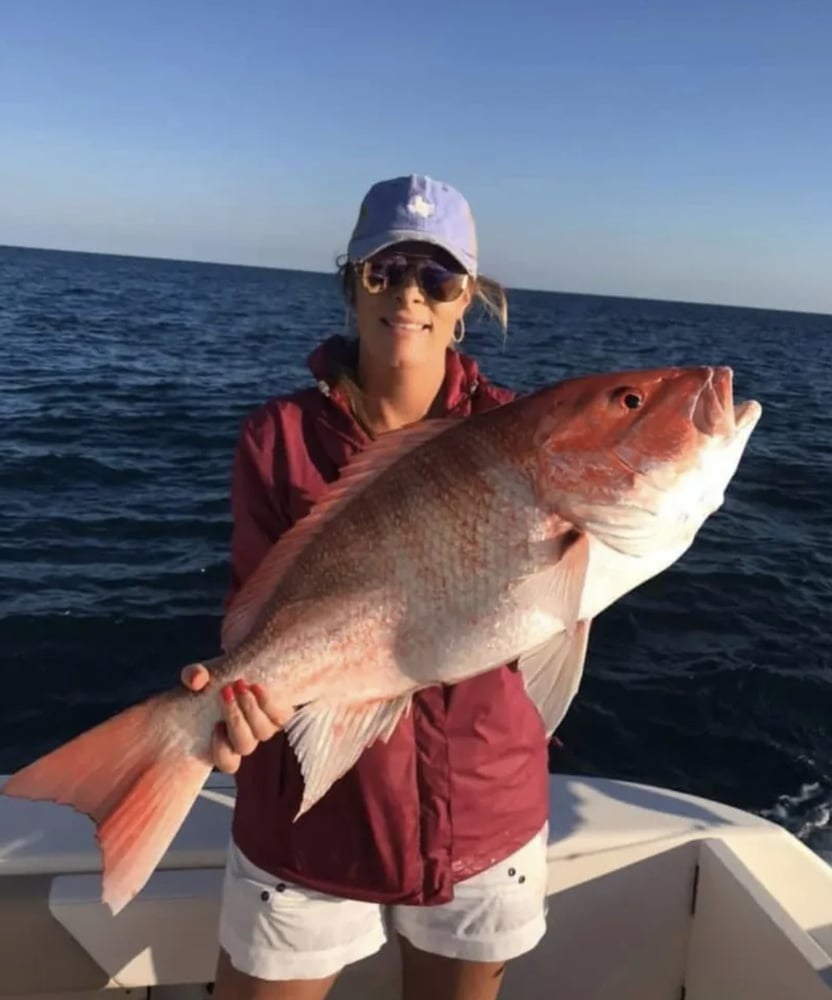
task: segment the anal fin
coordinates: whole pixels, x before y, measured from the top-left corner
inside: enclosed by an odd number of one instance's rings
[[[299,762],[304,780],[304,794],[296,819],[318,801],[338,778],[348,771],[366,748],[378,739],[387,741],[411,702],[412,691],[395,699],[346,704],[317,701],[306,705],[293,716],[287,727],[287,736]]]
[[[523,674],[527,692],[538,709],[544,722],[547,736],[551,736],[564,718],[579,687],[586,656],[591,620],[585,619],[577,622],[573,630],[561,632],[545,643],[521,657],[517,664]]]

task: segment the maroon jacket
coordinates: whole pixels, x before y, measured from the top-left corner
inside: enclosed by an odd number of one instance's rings
[[[450,687],[434,687],[415,694],[411,714],[401,720],[388,743],[376,742],[299,821],[292,821],[301,799],[302,777],[293,752],[282,732],[244,759],[237,774],[237,793],[232,832],[236,844],[252,862],[276,876],[334,895],[384,903],[435,904],[452,898],[454,883],[496,864],[531,838],[548,817],[547,745],[542,722],[514,666],[505,666]],[[265,403],[243,423],[235,459],[232,490],[232,597],[278,537],[305,514],[350,457],[369,442],[332,385],[332,362],[348,345],[337,335],[324,343],[308,359],[317,385]],[[513,394],[488,383],[471,359],[449,350],[443,396],[446,414],[463,417],[507,402]]]

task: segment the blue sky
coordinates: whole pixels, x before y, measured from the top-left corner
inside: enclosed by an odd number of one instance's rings
[[[499,2],[467,0],[420,5],[272,0],[108,0],[0,0],[0,243],[329,270],[346,244],[360,198],[376,178],[425,171],[463,189],[478,220],[484,270],[507,285],[832,312],[832,4],[827,0],[652,2]]]

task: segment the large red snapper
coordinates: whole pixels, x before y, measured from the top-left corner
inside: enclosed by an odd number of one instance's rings
[[[300,811],[308,810],[375,739],[387,739],[421,687],[454,683],[516,659],[550,734],[564,717],[581,679],[591,619],[627,592],[669,566],[687,550],[705,519],[718,508],[762,410],[755,401],[734,408],[730,369],[701,367],[597,375],[564,381],[467,420],[428,421],[382,437],[354,459],[309,515],[278,542],[244,586],[223,623],[223,654],[206,664],[219,685],[241,678],[275,687],[282,701],[299,707],[286,732],[302,767],[305,791]],[[94,819],[103,858],[103,898],[116,913],[141,889],[171,843],[211,770],[210,737],[221,712],[214,683],[208,693],[192,694],[179,686],[127,709],[18,771],[1,789],[9,795],[67,803]]]

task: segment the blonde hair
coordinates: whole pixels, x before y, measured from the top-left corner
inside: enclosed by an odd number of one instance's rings
[[[508,311],[508,302],[504,288],[493,279],[481,275],[474,278],[474,289],[472,301],[477,303],[487,315],[497,322],[501,329],[504,341],[507,335]],[[368,421],[363,391],[358,383],[356,369],[357,353],[352,363],[343,363],[335,370],[335,388],[341,390],[348,400],[350,408],[355,418],[369,437],[375,437]],[[337,260],[337,277],[343,295],[349,309],[355,304],[356,274],[352,262],[345,256]],[[454,350],[458,347],[455,342],[450,345]]]

